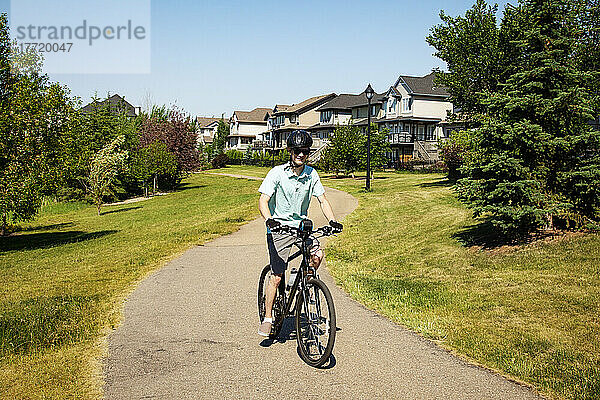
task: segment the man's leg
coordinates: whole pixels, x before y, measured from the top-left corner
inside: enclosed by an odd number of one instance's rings
[[[272,311],[273,305],[277,290],[278,285],[279,285],[282,278],[282,274],[272,274],[269,282],[266,289],[265,308],[265,318],[272,318]]]
[[[261,322],[258,333],[263,336],[269,336],[272,328],[272,311],[273,305],[277,292],[277,288],[280,283],[286,268],[287,260],[289,253],[289,249],[294,239],[281,235],[277,235],[267,234],[267,244],[269,252],[271,270],[272,274],[265,291],[265,319]]]
[[[313,253],[312,249],[311,252],[311,258],[309,264],[309,266],[315,269],[315,270],[318,269],[321,263],[324,256],[324,255],[323,251],[319,248]]]
[[[320,246],[320,242],[311,235],[310,240],[312,241],[310,249],[310,254],[309,267],[313,268],[316,270],[318,269],[321,263],[324,256],[324,253]]]

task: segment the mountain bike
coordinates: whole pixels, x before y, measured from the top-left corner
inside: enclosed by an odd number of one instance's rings
[[[314,238],[334,235],[332,227],[326,226],[313,230],[312,220],[304,219],[298,228],[282,225],[276,232],[287,234],[297,239],[295,243],[299,250],[288,258],[288,262],[298,257],[303,257],[293,281],[290,285],[287,294],[285,287],[285,279],[280,280],[273,306],[273,324],[270,338],[276,338],[282,327],[284,320],[287,316],[295,316],[296,335],[300,356],[309,366],[320,367],[329,360],[334,346],[336,330],[336,316],[333,300],[330,292],[325,283],[320,280],[315,270],[309,266],[310,255],[309,238],[312,234]],[[263,269],[259,279],[258,292],[258,307],[260,322],[265,318],[265,300],[266,288],[271,278],[271,268],[268,264]]]

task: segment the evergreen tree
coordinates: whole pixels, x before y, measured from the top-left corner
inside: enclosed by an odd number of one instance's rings
[[[213,158],[219,154],[223,154],[227,142],[227,138],[230,133],[230,129],[228,124],[222,119],[218,121],[217,131],[215,134],[211,148],[212,153],[209,157]]]
[[[477,154],[462,169],[467,177],[459,181],[458,188],[459,198],[473,208],[475,215],[490,214],[492,222],[508,234],[520,234],[542,226],[555,227],[557,219],[578,222],[597,218],[597,208],[600,204],[600,165],[598,157],[600,134],[590,128],[589,122],[593,117],[593,102],[590,88],[596,72],[580,70],[573,56],[578,46],[576,16],[571,4],[556,0],[528,0],[504,19],[502,29],[522,32],[510,43],[513,56],[508,70],[513,72],[497,91],[488,91],[486,99],[488,110],[482,126],[475,131],[478,143]]]

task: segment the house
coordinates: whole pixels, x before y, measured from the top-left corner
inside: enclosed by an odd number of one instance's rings
[[[197,141],[199,145],[204,145],[211,144],[217,131],[218,126],[220,120],[225,118],[203,117],[197,117],[196,120]]]
[[[276,105],[270,114],[268,124],[269,132],[263,136],[265,140],[269,141],[276,150],[285,149],[287,138],[292,131],[301,129],[308,130],[320,121],[321,115],[317,108],[336,97],[335,92],[323,95],[315,96],[293,105]],[[313,132],[313,150],[318,148],[323,145],[317,136]]]
[[[447,121],[448,112],[453,112],[453,105],[449,101],[449,94],[445,89],[434,85],[434,72],[421,77],[401,75],[386,92],[379,94],[375,93],[369,104],[365,94],[341,94],[325,103],[316,109],[320,114],[319,122],[308,128],[312,135],[326,142],[337,126],[350,123],[361,128],[361,132],[366,132],[369,117],[379,130],[387,129],[391,151],[387,154],[390,166],[396,166],[400,162],[413,158],[434,161],[439,159],[437,148],[438,139],[449,137],[450,130],[457,128]],[[318,159],[320,151],[311,155],[312,160]]]
[[[437,140],[448,136],[449,131],[446,119],[449,112],[453,112],[453,106],[449,99],[449,93],[442,87],[437,87],[434,83],[435,72],[421,77],[417,77],[401,75],[381,98],[381,116],[375,121],[379,128],[388,128],[391,151],[388,155],[391,165],[412,158],[417,158],[432,161],[439,159],[437,148]]]
[[[320,114],[319,122],[307,129],[312,132],[314,136],[326,141],[338,125],[346,125],[350,123],[356,124],[358,120],[355,114],[353,116],[353,108],[357,108],[364,103],[366,108],[366,98],[364,94],[340,94],[316,109]]]
[[[123,112],[127,117],[134,118],[140,113],[141,107],[135,107],[118,94],[115,94],[102,101],[95,100],[85,106],[81,108],[81,112],[86,113],[91,113],[106,106],[112,113],[117,114]]]
[[[250,147],[254,141],[263,137],[268,128],[267,127],[269,116],[272,111],[270,108],[256,108],[251,111],[235,111],[229,120],[230,132],[226,146],[227,149],[245,150]]]

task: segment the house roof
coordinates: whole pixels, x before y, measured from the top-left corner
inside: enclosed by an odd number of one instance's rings
[[[340,94],[331,100],[327,102],[321,106],[317,109],[318,111],[333,110],[333,109],[340,110],[346,110],[350,111],[352,107],[365,101],[364,94],[357,94],[359,95],[351,94]]]
[[[431,72],[431,73],[422,77],[407,76],[401,75],[399,77],[394,85],[395,89],[401,84],[410,94],[417,94],[437,96],[448,97],[449,95],[446,88],[434,85],[435,72]]]
[[[368,101],[364,92],[355,96],[357,96],[357,102],[350,107],[354,108],[368,105]],[[382,103],[384,99],[385,93],[375,93],[371,101],[371,105],[381,104]]]
[[[125,115],[129,117],[135,117],[136,115],[135,107],[125,100],[124,98],[117,94],[115,94],[100,102],[95,100],[80,109],[85,113],[90,113],[101,107],[107,106],[110,111],[117,113],[124,110]]]
[[[306,108],[309,108],[319,102],[327,99],[328,98],[332,98],[336,96],[335,92],[323,95],[315,96],[307,99],[297,104],[292,105],[285,109],[280,111],[279,108],[275,114],[284,113],[290,113],[299,112]]]
[[[290,108],[291,106],[289,105],[277,104],[273,109],[274,112],[284,112]]]
[[[266,123],[266,119],[268,114],[272,112],[272,108],[262,108],[258,107],[251,111],[234,111],[234,115],[235,114],[239,122],[253,122]]]
[[[199,126],[203,128],[208,126],[212,124],[213,123],[217,122],[222,119],[221,118],[203,117],[197,117],[196,120]]]

